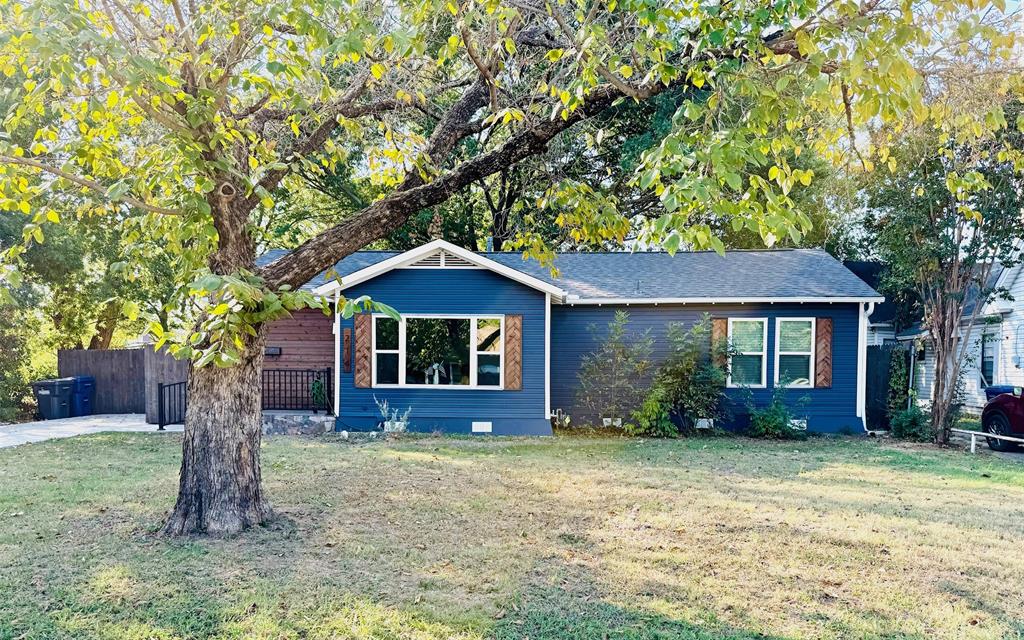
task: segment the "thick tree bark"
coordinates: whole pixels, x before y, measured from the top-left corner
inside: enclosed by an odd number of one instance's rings
[[[243,334],[238,365],[221,369],[212,365],[189,368],[185,428],[177,503],[164,528],[165,534],[176,536],[194,534],[231,535],[266,521],[272,512],[261,488],[260,447],[262,434],[261,379],[267,327],[257,324],[254,337]],[[233,274],[242,269],[254,270],[255,249],[247,229],[248,211],[245,200],[236,197],[237,191],[226,181],[210,202],[218,232],[218,250],[210,257],[209,266],[215,274]]]
[[[191,534],[230,535],[266,521],[271,513],[261,487],[260,452],[262,419],[261,404],[261,376],[266,329],[260,327],[256,336],[247,338],[240,364],[227,368],[209,366],[201,368],[190,367],[188,379],[188,397],[179,490],[177,503],[164,528],[166,534],[178,536]]]

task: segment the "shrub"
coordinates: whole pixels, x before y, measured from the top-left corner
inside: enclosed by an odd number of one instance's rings
[[[893,437],[911,441],[924,442],[931,441],[933,436],[930,424],[930,416],[919,407],[915,401],[911,403],[909,408],[897,411],[890,416],[891,428],[891,433]]]
[[[792,421],[798,418],[793,409],[786,401],[787,391],[785,384],[781,383],[774,389],[771,401],[766,407],[754,407],[752,395],[747,403],[750,419],[750,423],[747,433],[751,437],[771,439],[804,439],[807,434],[806,430],[793,428]],[[796,404],[797,408],[801,408],[809,401],[809,397],[805,396],[798,400]]]
[[[907,405],[909,380],[908,351],[900,350],[892,350],[889,371],[889,387],[887,393],[887,415],[890,421],[890,425],[895,414],[905,409]]]
[[[650,369],[653,341],[648,331],[632,333],[627,332],[629,317],[625,311],[617,311],[613,320],[608,325],[608,332],[595,351],[583,357],[578,376],[580,384],[577,394],[578,404],[592,417],[626,418],[639,408],[645,396],[648,373]],[[591,332],[596,333],[596,327],[591,327]]]
[[[672,422],[670,412],[671,406],[666,398],[667,394],[663,387],[655,385],[645,397],[639,408],[632,413],[633,423],[627,423],[623,428],[628,435],[658,437],[670,437],[678,434],[678,427]]]
[[[663,401],[668,405],[670,411],[681,417],[688,428],[701,418],[719,419],[723,417],[723,403],[727,374],[724,364],[728,358],[728,348],[726,343],[710,345],[711,325],[710,317],[705,315],[700,322],[687,329],[678,324],[670,325],[667,338],[670,348],[667,357],[656,374],[656,386],[664,389]]]

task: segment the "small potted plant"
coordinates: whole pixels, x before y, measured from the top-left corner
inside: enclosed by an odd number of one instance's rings
[[[375,402],[382,417],[382,424],[384,433],[399,433],[407,431],[409,423],[408,419],[412,410],[411,406],[407,408],[404,413],[400,413],[399,409],[391,407],[386,399],[382,401],[374,397]]]

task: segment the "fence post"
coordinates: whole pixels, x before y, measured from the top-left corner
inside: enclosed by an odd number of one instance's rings
[[[165,422],[164,399],[164,383],[158,383],[157,403],[158,405],[158,430],[160,431],[164,430]]]
[[[976,453],[976,449],[977,437],[975,434],[971,434],[971,445],[970,450],[972,454]]]

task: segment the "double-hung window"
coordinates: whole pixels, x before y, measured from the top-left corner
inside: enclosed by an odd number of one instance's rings
[[[980,343],[980,362],[979,370],[982,387],[984,388],[994,385],[994,380],[996,353],[996,336],[989,334],[983,334]]]
[[[503,384],[504,317],[404,315],[400,321],[384,316],[374,316],[373,373],[373,387],[386,386],[462,388],[501,388]]]
[[[776,338],[775,383],[797,388],[810,388],[814,386],[814,350],[815,318],[779,318],[776,322]]]
[[[727,387],[766,387],[766,363],[767,319],[729,318],[728,323],[728,340],[733,352],[730,358],[729,374]]]

